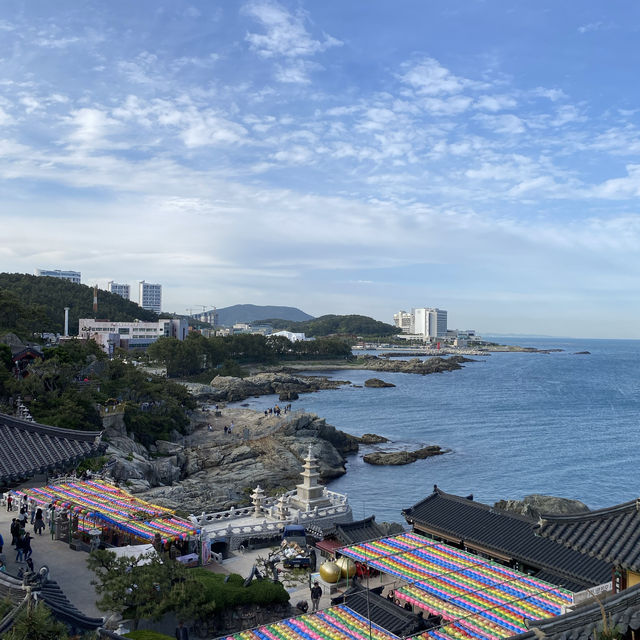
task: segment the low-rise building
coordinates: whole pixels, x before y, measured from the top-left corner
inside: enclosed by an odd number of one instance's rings
[[[81,284],[81,272],[68,270],[49,270],[36,268],[34,273],[37,276],[55,277],[56,278],[68,280],[77,284]]]
[[[127,349],[145,349],[161,337],[173,337],[179,340],[184,340],[188,333],[188,322],[183,318],[162,319],[156,322],[131,321],[127,322],[114,322],[107,320],[83,318],[79,320],[79,329],[78,336],[83,339],[91,339],[97,342],[105,352],[111,355],[116,347]]]

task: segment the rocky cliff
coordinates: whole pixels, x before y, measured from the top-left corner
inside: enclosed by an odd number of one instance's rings
[[[149,450],[127,436],[123,422],[112,419],[104,434],[109,443],[110,468],[113,477],[144,498],[168,507],[193,512],[220,510],[242,503],[258,483],[267,491],[284,488],[291,489],[299,482],[303,461],[310,446],[318,460],[321,479],[327,481],[345,473],[345,456],[358,451],[357,439],[335,428],[314,414],[294,413],[279,418],[244,409],[223,409],[220,414],[201,412],[194,418],[193,432],[188,437],[176,437],[176,441],[157,441]],[[231,435],[223,429],[232,425]]]

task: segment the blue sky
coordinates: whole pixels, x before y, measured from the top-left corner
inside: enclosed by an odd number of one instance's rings
[[[84,282],[162,282],[165,310],[184,313],[186,308],[241,303],[294,305],[312,314],[361,313],[390,322],[394,311],[427,305],[448,309],[450,326],[487,332],[639,338],[640,188],[640,5],[631,2],[454,0],[413,1],[233,2],[4,2],[0,6],[0,255],[0,271],[32,273],[36,267],[80,270]]]

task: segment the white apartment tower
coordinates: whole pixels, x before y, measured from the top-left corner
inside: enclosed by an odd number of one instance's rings
[[[62,270],[49,270],[36,268],[34,272],[36,276],[41,276],[54,277],[62,279],[68,280],[77,284],[81,284],[81,273],[76,271]]]
[[[153,311],[156,313],[161,313],[162,299],[162,285],[147,283],[144,280],[139,282],[139,306],[147,310]]]
[[[424,339],[437,338],[444,338],[447,334],[447,311],[434,308],[417,308],[412,310],[413,324],[411,333],[422,335]]]
[[[117,283],[113,281],[109,281],[107,284],[107,290],[112,293],[116,294],[122,297],[127,300],[130,300],[130,285]]]
[[[403,333],[407,333],[408,334],[412,332],[413,314],[402,310],[394,314],[393,318],[394,326],[401,329]]]

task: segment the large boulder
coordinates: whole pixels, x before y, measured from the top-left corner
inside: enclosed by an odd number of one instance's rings
[[[583,513],[590,511],[589,507],[581,501],[547,495],[537,494],[531,494],[524,497],[523,500],[502,500],[495,503],[494,507],[498,509],[509,511],[537,519],[543,514],[556,515],[571,515]]]
[[[378,378],[372,378],[365,381],[364,386],[371,388],[379,388],[396,387],[393,383],[386,382]]]
[[[413,451],[374,452],[367,454],[363,457],[364,462],[374,465],[402,465],[409,464],[417,460],[446,453],[447,452],[436,445],[432,445]]]

